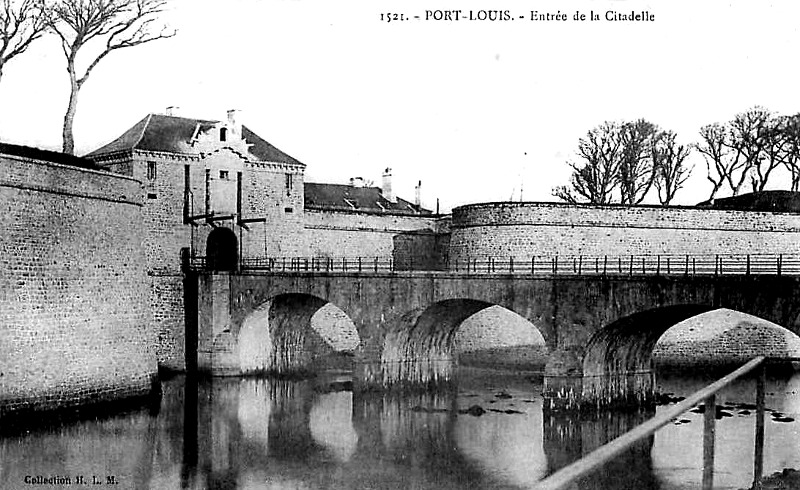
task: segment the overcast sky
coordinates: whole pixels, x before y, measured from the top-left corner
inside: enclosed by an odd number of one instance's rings
[[[304,162],[308,181],[343,183],[355,175],[379,182],[382,168],[393,167],[395,193],[412,200],[416,181],[423,181],[423,204],[433,208],[439,197],[442,211],[469,202],[521,199],[552,201],[551,188],[567,181],[578,138],[603,121],[643,118],[677,132],[680,142],[693,142],[701,125],[729,120],[734,114],[757,104],[787,115],[800,112],[798,96],[800,1],[572,1],[460,1],[173,0],[163,20],[179,31],[175,38],[113,53],[99,65],[82,91],[75,127],[76,149],[81,155],[113,139],[146,115],[176,104],[187,117],[223,119],[228,108],[242,109],[242,122],[282,150]],[[47,38],[7,66],[0,84],[0,137],[2,141],[59,150],[61,122],[69,93],[62,51],[54,38]],[[524,18],[508,22],[432,21],[380,22],[381,11],[425,16],[425,10],[460,8],[463,12],[502,8]],[[655,22],[573,22],[574,11],[604,13],[608,10],[626,11],[651,11]],[[704,160],[694,154],[695,171],[690,185],[678,195],[677,204],[692,204],[708,197]],[[530,22],[530,12],[567,12],[568,22]]]

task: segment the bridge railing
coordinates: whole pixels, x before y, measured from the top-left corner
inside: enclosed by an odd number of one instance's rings
[[[372,273],[415,271],[447,271],[451,273],[482,274],[573,275],[601,275],[605,276],[638,275],[723,275],[727,274],[746,275],[800,275],[800,255],[790,254],[726,254],[704,255],[661,254],[657,255],[557,255],[520,257],[506,256],[502,257],[484,256],[454,258],[439,266],[434,265],[430,260],[416,260],[412,257],[397,259],[391,256],[300,257],[296,256],[260,257],[242,257],[237,266],[242,271],[293,272],[353,272]],[[192,270],[207,270],[209,262],[205,257],[185,257],[187,267]]]
[[[764,357],[757,357],[735,371],[687,397],[683,401],[659,414],[585,456],[581,459],[557,471],[539,482],[535,488],[543,490],[553,490],[569,488],[579,480],[588,476],[639,441],[651,435],[700,402],[704,402],[703,464],[702,489],[713,489],[715,443],[716,393],[737,379],[759,368],[756,386],[756,417],[753,477],[753,488],[758,488],[763,472],[765,393],[765,373],[764,366],[767,361]]]

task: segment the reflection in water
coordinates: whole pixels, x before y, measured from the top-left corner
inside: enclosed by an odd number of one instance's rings
[[[0,438],[0,487],[25,488],[25,476],[114,476],[121,482],[118,488],[191,489],[338,488],[529,488],[544,477],[639,424],[652,413],[607,414],[581,418],[542,416],[541,386],[521,377],[473,370],[460,377],[458,391],[409,395],[353,394],[327,376],[307,381],[284,381],[257,378],[197,380],[177,378],[164,383],[161,413],[136,412]],[[649,489],[700,488],[702,477],[702,414],[690,413],[621,455],[602,470],[577,484],[579,489],[638,488]],[[753,403],[753,380],[745,380],[720,394],[717,402],[732,414],[717,421],[715,488],[745,488],[751,483],[755,415],[731,404]],[[799,375],[788,379],[770,379],[767,391],[767,407],[773,409],[766,419],[765,475],[786,467],[800,467],[799,422],[777,422],[774,413],[797,418]],[[684,395],[706,384],[709,379],[661,378],[661,390]]]

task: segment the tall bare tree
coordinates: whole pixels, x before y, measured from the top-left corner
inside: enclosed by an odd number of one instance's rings
[[[762,146],[761,153],[750,168],[750,177],[752,192],[760,192],[764,190],[773,171],[782,165],[790,150],[792,143],[787,129],[789,118],[783,116],[769,115],[762,129],[759,129]]]
[[[707,179],[714,185],[708,199],[713,199],[726,182],[727,177],[732,174],[736,175],[742,171],[743,161],[741,152],[731,150],[728,126],[718,123],[714,123],[702,127],[700,131],[701,141],[695,144],[694,148],[704,157],[707,168]]]
[[[607,122],[590,130],[585,137],[579,140],[578,154],[580,158],[579,162],[568,163],[573,169],[569,186],[557,186],[552,192],[554,196],[570,203],[587,202],[595,204],[606,204],[611,202],[613,193],[618,183],[617,177],[621,158],[621,143],[619,125],[612,122]]]
[[[689,146],[681,145],[676,142],[676,134],[670,130],[660,133],[654,144],[653,155],[655,174],[654,185],[657,190],[659,201],[662,205],[669,205],[690,175],[692,168],[686,166],[685,162],[691,150]]]
[[[175,31],[168,32],[164,25],[159,29],[152,28],[166,5],[166,0],[60,0],[54,5],[49,25],[59,37],[66,60],[70,83],[70,97],[63,124],[63,151],[70,154],[74,153],[73,125],[77,108],[79,92],[98,63],[114,50],[140,45],[175,35]],[[78,54],[90,44],[97,46],[97,50],[87,57],[82,71],[78,66]]]
[[[651,189],[656,175],[653,154],[655,141],[659,133],[657,126],[643,119],[632,122],[624,123],[620,130],[620,135],[622,152],[618,175],[621,203],[631,205],[640,204]]]
[[[4,68],[7,62],[25,52],[34,41],[42,36],[46,29],[47,8],[42,0],[0,0],[0,78],[2,78]]]
[[[784,120],[783,129],[785,140],[784,153],[782,156],[781,161],[791,175],[791,191],[800,191],[800,114],[796,114],[792,116],[787,116]]]
[[[741,156],[739,173],[729,172],[725,177],[734,196],[739,194],[746,179],[750,176],[754,191],[758,187],[761,191],[766,184],[767,179],[773,168],[769,168],[769,165],[763,164],[764,154],[768,144],[770,130],[769,126],[772,115],[767,109],[756,106],[744,112],[737,114],[729,124],[729,131],[730,135],[728,143],[732,151]]]

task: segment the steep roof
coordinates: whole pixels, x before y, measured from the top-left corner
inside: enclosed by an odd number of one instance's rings
[[[772,190],[745,194],[703,202],[698,204],[698,206],[709,207],[716,209],[725,209],[749,211],[795,212],[800,212],[800,192],[787,191],[783,190]]]
[[[383,196],[381,189],[377,187],[358,187],[350,185],[317,183],[305,182],[304,187],[304,203],[306,209],[352,211],[362,211],[393,214],[432,214],[432,212],[403,199],[397,197],[396,202],[391,202]]]
[[[125,150],[138,150],[173,153],[199,153],[191,144],[192,139],[199,132],[207,131],[214,127],[219,121],[195,119],[157,114],[150,114],[138,122],[113,141],[85,155],[89,158]],[[299,161],[278,149],[245,126],[242,126],[242,136],[249,145],[249,151],[256,160],[292,164],[302,164]]]
[[[60,152],[45,150],[37,148],[25,146],[3,143],[0,142],[0,154],[15,156],[82,168],[96,170],[101,170],[101,168],[94,164],[91,160],[84,158],[75,156]]]

